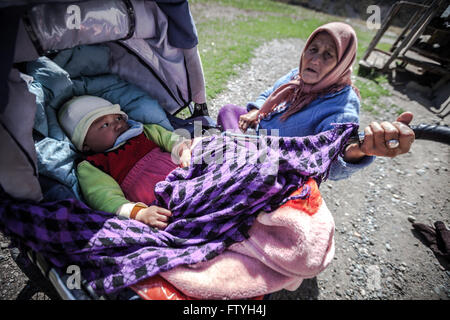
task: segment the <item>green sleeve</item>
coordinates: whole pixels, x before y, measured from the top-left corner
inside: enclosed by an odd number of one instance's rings
[[[151,140],[166,151],[171,152],[173,147],[180,138],[180,136],[166,129],[159,125],[155,124],[145,124],[144,127],[144,132],[147,138]]]
[[[117,209],[123,204],[130,202],[125,197],[118,183],[109,175],[94,166],[87,161],[82,161],[77,168],[77,173],[81,190],[86,202],[91,208],[112,213],[116,213]]]

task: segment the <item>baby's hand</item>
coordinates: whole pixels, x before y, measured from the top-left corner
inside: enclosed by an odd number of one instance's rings
[[[184,147],[182,151],[181,150],[180,163],[181,167],[187,167],[190,165],[191,157],[191,151],[188,147]]]
[[[169,217],[172,215],[170,211],[164,208],[156,206],[150,206],[150,207],[142,209],[138,212],[135,219],[144,223],[148,225],[162,230],[166,228],[168,224]]]

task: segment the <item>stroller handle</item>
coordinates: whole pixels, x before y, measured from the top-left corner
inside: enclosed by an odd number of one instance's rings
[[[413,125],[409,126],[413,131],[415,135],[415,139],[428,140],[445,144],[450,145],[450,127],[443,125],[441,125],[417,124],[419,125]],[[349,138],[348,144],[359,142],[358,143],[362,144],[364,140],[364,132],[359,132],[357,137],[356,135]],[[389,143],[393,143],[393,145],[398,145],[398,140],[390,140]]]
[[[417,139],[429,140],[446,144],[450,146],[450,127],[442,125],[436,125],[421,124],[417,125],[413,125],[409,127],[414,131],[416,140]]]

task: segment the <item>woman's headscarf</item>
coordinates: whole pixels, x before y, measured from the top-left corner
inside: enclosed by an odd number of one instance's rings
[[[316,29],[308,38],[300,59],[299,74],[291,81],[279,87],[271,94],[263,105],[260,110],[260,115],[262,118],[283,102],[290,103],[290,106],[281,118],[283,121],[291,115],[297,112],[303,107],[321,96],[342,90],[345,86],[352,85],[351,77],[352,69],[352,65],[356,59],[357,41],[356,33],[350,25],[339,22],[333,22],[324,25]],[[335,67],[318,82],[314,84],[306,84],[301,77],[300,73],[302,66],[302,59],[305,51],[318,33],[326,32],[334,39],[337,51],[337,63]],[[355,90],[359,97],[359,90],[354,87]]]

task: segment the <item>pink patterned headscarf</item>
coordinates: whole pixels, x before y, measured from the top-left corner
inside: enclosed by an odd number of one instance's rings
[[[351,77],[352,69],[352,65],[356,59],[357,43],[357,39],[355,31],[350,25],[339,22],[333,22],[324,25],[318,28],[309,36],[301,56],[300,62],[299,73],[302,67],[302,59],[305,51],[318,33],[323,32],[327,32],[335,41],[337,52],[337,63],[335,67],[317,83],[313,84],[306,84],[299,74],[291,81],[277,88],[268,98],[261,108],[260,115],[262,118],[283,102],[291,104],[281,119],[285,120],[291,115],[297,112],[306,105],[321,96],[339,91],[348,85],[352,85]],[[359,90],[355,87],[353,87],[358,95],[359,97]]]

